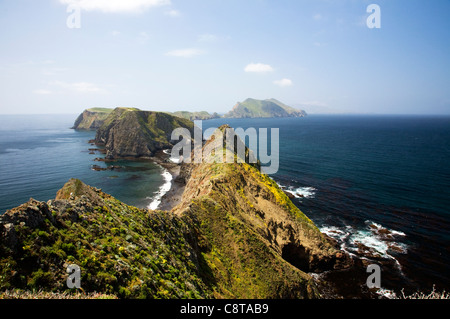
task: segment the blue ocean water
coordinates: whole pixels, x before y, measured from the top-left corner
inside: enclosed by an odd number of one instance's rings
[[[87,142],[95,137],[95,132],[83,132],[70,129],[78,115],[0,115],[0,214],[29,200],[31,197],[43,201],[54,198],[57,191],[71,178],[77,178],[89,185],[101,188],[106,192],[131,205],[146,207],[150,204],[164,182],[163,172],[162,168],[148,161],[119,161],[112,164],[123,168],[112,171],[96,171],[92,169],[93,165],[104,167],[108,166],[103,162],[96,162],[95,159],[103,157],[101,153],[88,151],[96,147]]]
[[[390,289],[406,287],[429,289],[435,284],[437,288],[450,290],[450,254],[450,117],[416,116],[350,116],[312,115],[304,118],[264,119],[217,119],[203,122],[203,129],[228,124],[235,128],[278,128],[280,133],[279,146],[280,169],[273,177],[292,197],[293,202],[318,225],[323,232],[336,239],[342,248],[355,255],[369,259],[376,255],[389,262],[383,264],[383,287]],[[113,164],[123,167],[118,171],[93,171],[92,165],[106,167],[105,163],[93,161],[103,155],[96,152],[91,155],[89,141],[96,133],[70,130],[76,115],[2,116],[0,118],[0,213],[26,202],[30,197],[45,201],[52,198],[68,179],[75,177],[90,185],[98,187],[132,206],[147,207],[167,184],[163,168],[147,161],[121,161]]]

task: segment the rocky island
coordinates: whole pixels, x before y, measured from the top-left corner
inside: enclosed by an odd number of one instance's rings
[[[231,111],[224,115],[225,118],[262,118],[285,117],[304,117],[307,115],[305,111],[296,109],[289,106],[275,99],[261,100],[253,99],[249,98],[243,102],[239,102],[235,105]]]

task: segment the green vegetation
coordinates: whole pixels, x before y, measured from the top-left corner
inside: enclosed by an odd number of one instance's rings
[[[99,192],[97,200],[104,205],[94,207],[82,196],[73,201],[61,200],[52,201],[49,207],[56,217],[54,222],[47,220],[36,229],[22,224],[15,227],[17,243],[14,247],[7,247],[3,242],[0,246],[0,264],[1,268],[0,291],[11,289],[42,290],[53,292],[65,292],[65,268],[70,264],[78,264],[82,270],[81,282],[83,290],[89,293],[98,292],[117,296],[121,298],[204,298],[209,297],[208,290],[201,278],[197,262],[190,257],[196,255],[187,239],[190,235],[186,232],[190,227],[185,221],[166,212],[148,212],[124,204],[110,196]],[[71,180],[65,187],[72,189],[77,180]],[[22,208],[34,207],[36,203],[31,201]]]
[[[86,109],[91,112],[104,113],[108,113],[108,114],[112,112],[113,109],[109,108],[96,107],[92,108]]]

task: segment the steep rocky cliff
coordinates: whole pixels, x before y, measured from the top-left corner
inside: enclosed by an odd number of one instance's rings
[[[104,122],[108,116],[114,109],[102,108],[92,108],[86,110],[81,114],[77,118],[72,129],[81,130],[97,130]]]
[[[171,148],[173,145],[171,138],[172,131],[177,128],[188,128],[193,136],[193,123],[189,120],[170,115],[166,113],[146,111],[142,111],[134,108],[115,108],[97,131],[95,141],[99,144],[105,145],[107,153],[106,158],[132,157],[136,158],[143,157],[152,157],[159,150]]]
[[[295,206],[273,180],[260,173],[258,164],[237,163],[223,164],[206,162],[199,164],[183,164],[181,177],[186,185],[180,204],[169,211],[149,211],[129,206],[106,194],[75,179],[69,181],[57,194],[56,198],[47,202],[30,201],[5,213],[0,219],[0,291],[13,288],[65,291],[66,268],[70,263],[81,266],[81,284],[85,291],[113,294],[124,298],[319,298],[321,293],[309,272],[319,272],[347,267],[350,263],[349,257],[336,249],[308,218]],[[219,149],[223,140],[214,138],[203,146],[203,156],[207,156],[207,149]],[[234,149],[226,145],[222,148],[224,157]]]

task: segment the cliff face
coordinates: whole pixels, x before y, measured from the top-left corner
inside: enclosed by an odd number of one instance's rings
[[[180,127],[189,129],[193,136],[193,124],[191,121],[164,113],[138,110],[133,108],[116,108],[108,117],[103,124],[97,131],[95,139],[96,143],[105,145],[107,151],[106,158],[131,157],[153,157],[156,151],[173,147],[171,141],[171,134],[173,130]]]
[[[251,99],[249,98],[243,102],[239,102],[233,107],[234,108],[223,117],[228,118],[261,118],[284,117],[303,117],[307,115],[305,111],[292,108],[275,99],[261,100]]]
[[[319,298],[320,292],[309,272],[319,272],[347,267],[350,261],[347,255],[337,250],[317,228],[289,199],[273,180],[259,172],[257,164],[219,164],[205,162],[201,164],[183,164],[181,177],[186,185],[180,204],[168,212],[144,210],[129,206],[108,195],[77,180],[70,180],[57,194],[56,199],[46,203],[33,200],[7,212],[0,219],[0,291],[8,288],[65,290],[66,266],[77,263],[81,268],[83,289],[87,292],[94,291],[117,295],[123,298],[281,298]],[[213,139],[203,146],[204,156],[211,145],[215,149],[224,141]],[[233,148],[224,147],[225,156]]]
[[[104,122],[108,116],[112,111],[112,109],[102,108],[93,108],[86,110],[81,114],[79,116],[76,120],[72,129],[81,130],[95,130],[99,128]]]

